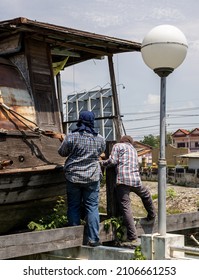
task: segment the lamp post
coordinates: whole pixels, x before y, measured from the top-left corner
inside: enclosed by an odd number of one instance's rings
[[[188,47],[187,41],[183,33],[177,28],[171,25],[159,25],[151,30],[145,37],[142,42],[141,51],[142,57],[146,65],[154,71],[161,78],[160,99],[160,151],[158,165],[158,233],[161,235],[166,235],[166,164],[165,151],[166,129],[166,77],[174,71],[185,59]]]

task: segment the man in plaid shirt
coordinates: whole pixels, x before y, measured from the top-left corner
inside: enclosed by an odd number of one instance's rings
[[[86,225],[87,237],[86,244],[92,246],[96,246],[100,245],[99,238],[99,221],[98,200],[100,184],[100,181],[102,177],[100,164],[99,163],[99,157],[105,150],[106,144],[104,138],[94,130],[94,113],[89,111],[81,111],[79,117],[77,128],[71,133],[67,134],[58,151],[61,156],[67,157],[65,162],[64,169],[66,179],[67,201],[68,210],[67,211],[68,225],[73,226],[80,225],[81,208],[82,202],[84,208],[87,222]]]
[[[108,159],[100,162],[103,167],[114,165],[116,166],[116,172],[117,176],[116,181],[116,191],[118,199],[123,216],[123,220],[125,225],[127,229],[127,240],[122,244],[125,246],[134,247],[140,244],[137,238],[138,238],[133,216],[131,208],[130,191],[136,193],[141,199],[146,210],[149,215],[144,219],[148,222],[154,222],[156,214],[151,195],[148,189],[144,186],[142,184],[139,171],[139,167],[137,151],[133,146],[133,140],[131,136],[126,135],[121,138],[120,143],[116,143],[113,147],[110,155]]]

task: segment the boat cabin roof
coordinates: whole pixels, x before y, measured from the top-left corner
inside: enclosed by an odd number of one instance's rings
[[[0,54],[6,54],[6,49],[9,53],[9,37],[13,42],[13,35],[21,34],[30,34],[31,38],[41,41],[45,41],[50,45],[52,58],[52,62],[57,62],[61,61],[67,57],[68,59],[65,67],[78,63],[92,59],[100,59],[105,56],[109,56],[114,54],[137,51],[141,50],[141,44],[136,42],[116,38],[112,37],[79,30],[60,26],[28,19],[23,17],[17,18],[0,22],[0,42],[1,40]],[[6,42],[5,47],[2,46],[2,42]]]

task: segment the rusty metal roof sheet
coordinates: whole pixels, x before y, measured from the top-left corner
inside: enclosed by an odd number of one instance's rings
[[[67,66],[84,61],[91,59],[97,59],[102,57],[120,53],[131,52],[136,51],[140,52],[141,44],[136,42],[120,39],[113,37],[87,32],[70,28],[55,25],[31,20],[26,18],[21,17],[17,18],[0,22],[0,39],[5,39],[11,35],[20,33],[23,34],[27,34],[31,35],[31,37],[41,41],[42,40],[48,42],[50,46],[53,60],[53,62],[59,61],[65,57],[69,57],[66,67]]]

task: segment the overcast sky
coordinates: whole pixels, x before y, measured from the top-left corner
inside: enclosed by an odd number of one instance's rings
[[[188,43],[188,52],[185,61],[167,79],[166,103],[168,117],[167,118],[167,127],[168,131],[173,132],[180,128],[188,129],[190,130],[199,127],[199,30],[199,1],[193,0],[107,0],[58,0],[54,1],[48,0],[36,0],[32,1],[24,0],[8,0],[0,2],[0,20],[5,20],[17,17],[25,17],[30,19],[63,26],[134,41],[141,43],[144,37],[153,27],[163,24],[170,24],[179,28],[186,36]],[[120,108],[127,133],[137,139],[151,133],[157,135],[159,134],[159,113],[160,79],[156,74],[145,65],[139,52],[126,53],[115,56],[114,63],[117,84],[123,84],[125,89],[120,85],[118,88],[120,104]],[[93,61],[93,60],[62,72],[63,93],[65,96],[75,91],[80,92],[84,90],[89,90],[98,86],[102,87],[110,82],[108,63],[106,60],[102,61]]]

